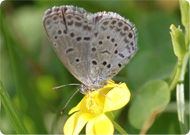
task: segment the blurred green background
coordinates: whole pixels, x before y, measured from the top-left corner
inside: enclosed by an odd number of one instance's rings
[[[115,119],[129,134],[136,134],[140,132],[129,123],[128,112],[130,104],[135,97],[141,87],[150,81],[158,79],[168,80],[172,73],[176,64],[177,59],[173,52],[172,44],[169,32],[170,24],[181,25],[181,18],[179,6],[179,2],[174,0],[130,1],[99,0],[95,1],[52,1],[35,0],[25,1],[13,1],[9,0],[1,3],[1,13],[0,58],[1,69],[0,72],[0,79],[11,98],[23,120],[29,134],[63,133],[63,126],[69,115],[66,113],[82,99],[83,95],[79,93],[71,100],[63,115],[60,115],[60,111],[67,101],[78,87],[72,86],[65,87],[57,90],[52,90],[52,87],[72,83],[79,83],[66,69],[60,61],[53,50],[48,40],[43,27],[42,18],[45,10],[54,6],[67,5],[72,5],[82,7],[87,11],[93,13],[101,11],[109,11],[116,12],[133,22],[137,28],[138,38],[138,50],[135,57],[131,61],[113,80],[117,82],[126,82],[132,94],[131,102],[121,110],[115,112]],[[180,133],[179,124],[177,115],[175,90],[171,94],[171,101],[163,113],[159,115],[147,133],[176,134]],[[15,131],[3,107],[1,107],[1,125],[0,129],[3,134],[13,134]],[[189,88],[189,79],[188,77],[189,71],[187,71],[185,79],[185,89],[186,99],[188,102]]]

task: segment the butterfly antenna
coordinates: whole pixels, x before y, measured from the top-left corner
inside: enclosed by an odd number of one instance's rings
[[[65,84],[67,85],[63,85],[51,88],[54,90],[67,86],[77,85],[78,86],[82,84]]]
[[[71,100],[74,96],[75,95],[77,95],[75,94],[81,90],[79,88],[78,91],[77,89],[69,99],[61,111],[61,116],[63,114],[67,106]]]

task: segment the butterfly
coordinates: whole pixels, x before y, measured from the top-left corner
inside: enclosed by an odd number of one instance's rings
[[[96,90],[101,88],[105,86],[108,82],[108,80],[112,79],[132,58],[135,54],[137,50],[137,38],[136,29],[134,25],[128,20],[120,16],[119,14],[111,12],[99,12],[94,14],[88,13],[82,8],[71,6],[59,6],[47,10],[43,18],[43,24],[47,35],[55,51],[59,58],[72,75],[82,83],[80,91],[81,93],[86,94],[90,90]]]

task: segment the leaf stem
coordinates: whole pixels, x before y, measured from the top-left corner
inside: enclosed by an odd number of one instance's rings
[[[174,90],[174,89],[176,86],[180,77],[182,70],[182,66],[183,60],[179,60],[178,59],[177,64],[175,68],[174,74],[172,76],[171,80],[169,84],[169,89],[170,91]]]
[[[114,126],[117,130],[119,132],[122,134],[129,135],[127,133],[117,122],[113,121],[112,121]]]

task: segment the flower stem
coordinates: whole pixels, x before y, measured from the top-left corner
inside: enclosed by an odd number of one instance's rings
[[[183,61],[183,63],[180,77],[176,87],[176,92],[177,102],[177,106],[178,116],[181,132],[182,134],[186,134],[188,131],[188,127],[186,118],[185,113],[185,106],[184,91],[184,83],[185,71],[189,56],[189,53],[187,53],[184,58]]]
[[[127,133],[117,122],[113,121],[112,121],[114,126],[117,130],[119,132],[122,134],[129,135]]]
[[[171,80],[169,84],[169,89],[170,91],[174,90],[174,89],[176,86],[180,77],[182,70],[182,62],[183,64],[182,60],[178,60],[177,64],[175,68],[174,74],[172,76]]]
[[[177,106],[178,116],[181,132],[182,134],[186,134],[188,130],[188,127],[185,114],[185,107],[184,90],[184,80],[186,68],[188,62],[189,56],[189,51],[187,51],[187,52],[182,60],[179,60],[178,58],[178,62],[175,69],[174,74],[172,77],[169,87],[170,91],[174,90],[175,86],[176,88]]]
[[[126,131],[116,122],[114,120],[114,116],[112,112],[107,112],[105,113],[107,117],[111,120],[115,128],[115,130],[116,128],[118,132],[122,134],[128,135]]]

